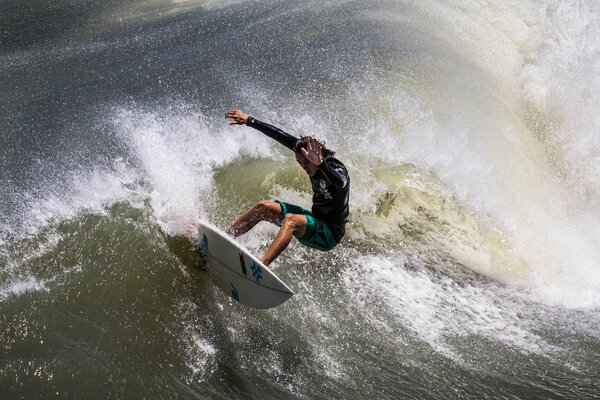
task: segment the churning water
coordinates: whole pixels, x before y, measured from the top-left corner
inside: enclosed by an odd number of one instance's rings
[[[149,398],[324,398],[594,398],[600,394],[600,113],[600,6],[596,1],[508,0],[493,2],[460,0],[394,1],[85,1],[3,1],[0,12],[0,390],[5,398]],[[227,126],[223,113],[237,107],[295,134],[313,134],[325,140],[347,166],[352,177],[351,218],[343,244],[325,254],[294,243],[273,265],[274,270],[297,294],[277,309],[256,311],[234,303],[218,291],[199,267],[183,228],[187,220],[200,217],[224,228],[257,200],[277,198],[310,207],[310,183],[287,150],[250,128]],[[265,224],[239,239],[257,255],[265,251],[277,228]]]

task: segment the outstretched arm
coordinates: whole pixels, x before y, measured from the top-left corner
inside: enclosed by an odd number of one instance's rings
[[[245,124],[258,130],[291,150],[294,150],[294,146],[299,139],[287,133],[276,127],[255,119],[242,111],[238,109],[234,109],[227,112],[225,117],[233,120],[229,122],[232,125],[241,125]]]

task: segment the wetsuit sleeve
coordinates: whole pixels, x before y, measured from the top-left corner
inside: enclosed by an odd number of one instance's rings
[[[347,171],[343,165],[338,165],[330,159],[326,159],[319,167],[319,169],[331,183],[335,186],[339,188],[343,188],[347,185],[349,180]]]
[[[299,139],[287,133],[276,127],[258,120],[250,116],[246,120],[246,125],[256,129],[260,131],[269,137],[275,140],[289,149],[294,151],[294,146]]]

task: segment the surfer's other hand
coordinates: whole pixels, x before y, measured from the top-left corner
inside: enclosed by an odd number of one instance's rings
[[[320,142],[313,138],[309,138],[307,149],[303,148],[300,149],[302,153],[308,160],[308,161],[317,166],[321,165],[324,159],[323,154],[323,146]]]
[[[233,120],[228,123],[231,125],[241,125],[246,124],[247,118],[248,120],[248,115],[242,111],[238,109],[234,109],[227,112],[225,117]]]

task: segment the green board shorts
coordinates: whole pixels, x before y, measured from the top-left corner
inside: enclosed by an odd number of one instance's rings
[[[296,205],[283,202],[279,200],[274,200],[282,207],[282,217],[289,213],[290,214],[300,214],[305,216],[307,221],[307,226],[305,234],[299,240],[303,245],[323,251],[328,251],[334,248],[338,243],[329,224],[317,218],[313,217],[310,211]]]

